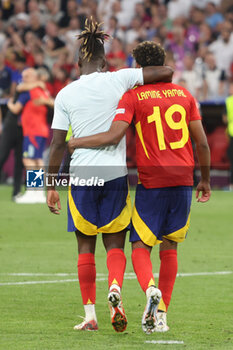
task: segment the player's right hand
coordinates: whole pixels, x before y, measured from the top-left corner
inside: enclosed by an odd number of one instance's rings
[[[202,203],[206,202],[210,199],[211,193],[210,182],[200,181],[197,186],[196,191],[196,196],[197,202],[202,202]],[[201,191],[201,197],[199,197],[200,193]]]
[[[71,137],[69,141],[68,142],[67,146],[70,154],[74,154],[73,153],[75,149],[75,141],[74,137]]]
[[[47,193],[47,204],[50,211],[54,214],[58,215],[60,214],[61,206],[59,194],[56,190],[48,190]]]

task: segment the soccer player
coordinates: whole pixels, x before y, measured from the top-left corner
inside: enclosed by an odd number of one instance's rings
[[[128,192],[125,146],[125,138],[118,145],[100,149],[86,150],[75,150],[72,156],[70,171],[75,177],[86,181],[94,177],[104,181],[104,186],[90,186],[72,185],[69,191],[68,200],[68,231],[75,231],[78,244],[78,276],[85,313],[85,318],[82,323],[74,327],[75,330],[98,330],[95,308],[96,292],[95,246],[97,233],[101,232],[107,255],[108,279],[109,291],[108,298],[111,314],[111,321],[114,328],[118,333],[125,330],[127,322],[121,299],[121,290],[126,262],[124,251],[125,235],[131,217],[130,200]],[[81,75],[80,79],[70,84],[61,90],[56,97],[54,115],[52,126],[54,130],[51,146],[49,166],[49,173],[57,174],[64,154],[66,134],[71,124],[73,136],[78,137],[90,135],[100,131],[108,130],[113,120],[118,102],[123,93],[137,85],[164,80],[171,81],[172,69],[163,67],[149,67],[137,69],[124,69],[117,72],[102,72],[105,65],[104,41],[107,35],[99,29],[99,25],[90,20],[79,37],[81,43],[78,62]],[[48,186],[47,203],[50,211],[57,215],[61,209],[59,195],[54,186]],[[52,176],[48,180],[52,183]]]
[[[8,107],[13,113],[17,114],[21,113],[21,120],[23,131],[24,140],[23,141],[23,162],[26,168],[34,169],[41,169],[44,165],[42,155],[45,148],[45,145],[49,132],[47,121],[47,110],[46,105],[52,105],[53,103],[47,92],[40,87],[35,87],[29,91],[25,91],[20,94],[18,100],[14,102],[10,100],[8,103]],[[45,195],[43,191],[32,191],[26,190],[23,196],[15,198],[15,202],[20,204],[29,203],[45,203],[46,201]],[[36,70],[32,68],[28,68],[23,71],[22,75],[24,83],[35,84],[38,80],[38,75]],[[36,104],[38,99],[40,104]]]
[[[141,287],[146,294],[147,300],[145,311],[142,318],[142,329],[147,333],[158,331],[164,332],[168,330],[166,315],[177,273],[177,243],[184,241],[189,226],[194,164],[190,135],[195,143],[201,170],[201,179],[197,187],[196,196],[199,202],[206,202],[210,197],[210,180],[209,176],[210,158],[209,148],[201,122],[201,118],[194,99],[186,89],[171,83],[159,83],[138,87],[125,93],[119,103],[114,120],[108,132],[102,133],[84,138],[71,139],[69,145],[70,149],[105,146],[119,143],[133,119],[136,129],[136,154],[139,177],[132,217],[132,226],[129,239],[132,243],[132,261],[134,269]],[[152,42],[143,42],[136,47],[133,52],[138,67],[164,64],[165,52],[161,46]],[[158,288],[155,287],[150,254],[153,246],[160,243],[160,257],[161,261]],[[201,191],[202,195],[198,198]]]

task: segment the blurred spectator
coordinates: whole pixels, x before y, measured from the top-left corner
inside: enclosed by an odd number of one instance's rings
[[[77,36],[81,33],[80,22],[78,18],[76,17],[72,18],[71,18],[69,22],[69,25],[66,32],[65,31],[64,37],[66,42],[67,48],[71,51],[75,50],[74,49],[74,47],[77,41]]]
[[[208,52],[205,57],[205,69],[203,75],[204,80],[204,84],[203,99],[206,100],[216,100],[222,97],[223,97],[224,91],[224,82],[222,79],[224,78],[221,70],[217,68],[216,63],[215,57],[212,53]]]
[[[115,16],[111,16],[106,24],[105,23],[106,33],[108,34],[113,38],[118,38],[122,41],[124,41],[125,37],[125,33],[118,27],[118,21],[116,17]]]
[[[131,43],[137,39],[140,38],[144,40],[146,39],[146,31],[142,26],[142,22],[140,18],[141,17],[134,17],[131,22],[130,27],[126,32],[126,36],[125,40],[127,44]]]
[[[42,39],[45,35],[45,28],[43,24],[42,23],[42,17],[40,13],[35,11],[34,11],[30,13],[29,22],[30,27],[26,29],[31,31],[40,39]]]
[[[55,22],[49,21],[46,25],[46,34],[44,38],[43,39],[44,44],[43,46],[45,57],[45,64],[51,69],[58,57],[61,52],[66,52],[67,48],[64,41],[59,37],[59,32],[57,24]]]
[[[206,15],[207,13],[206,20],[207,24],[213,29],[215,29],[220,22],[221,24],[224,20],[224,18],[222,14],[218,12],[218,10],[216,4],[212,1],[208,1],[207,5],[206,6]]]
[[[0,98],[8,96],[10,94],[11,80],[11,70],[5,64],[5,58],[4,54],[0,52]]]
[[[200,97],[201,89],[203,82],[201,78],[195,70],[194,67],[194,61],[195,63],[194,57],[189,55],[185,55],[184,60],[184,70],[181,76],[181,80],[182,78],[186,83],[186,87],[189,92],[197,99]]]
[[[232,25],[231,23],[226,21],[222,23],[221,28],[221,34],[218,39],[208,46],[209,51],[213,52],[214,55],[216,60],[217,67],[228,77],[229,77],[230,73],[230,68],[231,64],[233,61],[233,42]]]
[[[53,70],[53,75],[54,77],[52,85],[53,89],[53,94],[51,94],[55,97],[59,91],[63,88],[70,82],[69,75],[66,69],[59,67],[54,69]]]
[[[178,17],[185,16],[183,17],[187,17],[189,14],[189,13],[191,6],[192,5],[191,0],[170,0],[168,4],[168,17],[173,20]]]
[[[185,29],[181,26],[177,26],[173,28],[172,37],[169,43],[166,48],[168,50],[172,52],[174,56],[174,58],[176,62],[176,68],[179,70],[183,71],[184,67],[184,61],[185,53],[190,53],[191,55],[194,51],[194,49],[192,44],[185,36]]]
[[[13,96],[16,90],[16,86],[22,81],[22,73],[23,71],[26,67],[26,59],[22,52],[20,52],[14,51],[10,53],[10,62],[12,70],[12,80],[10,92],[10,96]]]
[[[54,0],[46,0],[45,3],[46,8],[46,12],[43,15],[45,22],[50,21],[54,21],[52,22],[58,23],[61,19],[63,17],[63,13],[59,8],[58,1]]]
[[[76,1],[74,0],[68,0],[66,4],[66,11],[62,18],[60,19],[59,24],[60,27],[64,28],[68,27],[70,22],[71,18],[78,18],[80,24],[80,28],[83,30],[84,29],[85,17],[86,16],[81,13],[79,13],[78,5]]]
[[[125,65],[126,56],[124,52],[123,42],[118,38],[114,38],[112,41],[111,50],[106,57],[107,57],[109,71],[115,71],[120,68],[117,67],[124,65],[123,66],[122,68],[126,66]]]

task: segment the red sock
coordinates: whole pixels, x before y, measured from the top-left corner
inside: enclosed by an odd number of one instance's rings
[[[143,291],[146,292],[147,288],[151,286],[151,285],[155,285],[155,283],[152,269],[152,265],[150,257],[150,253],[147,249],[143,248],[137,248],[133,250],[132,255],[132,261],[134,269],[135,272],[140,285]]]
[[[81,292],[84,305],[89,304],[95,304],[96,296],[96,274],[95,259],[94,254],[90,253],[87,253],[83,254],[79,254],[78,261],[78,275],[80,287]]]
[[[159,308],[163,311],[167,311],[170,302],[173,289],[176,278],[178,266],[177,257],[177,251],[172,249],[170,250],[160,251],[160,257],[161,263],[160,268],[159,279],[158,288],[161,290],[162,294],[163,303],[161,301],[161,305],[159,305]],[[165,308],[164,309],[164,304],[161,308],[160,306],[164,303],[165,304]]]
[[[121,289],[122,288],[123,280],[126,264],[126,258],[124,253],[121,249],[117,248],[116,248],[109,250],[107,254],[107,267],[109,272],[108,279],[109,289],[112,284],[114,284],[119,285]]]

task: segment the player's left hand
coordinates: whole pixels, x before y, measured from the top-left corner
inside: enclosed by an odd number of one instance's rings
[[[50,211],[54,214],[58,215],[60,214],[61,206],[59,194],[56,190],[48,190],[47,193],[47,204]]]
[[[210,199],[211,193],[210,183],[208,182],[200,181],[197,186],[196,191],[196,196],[197,202],[201,202],[202,203],[206,202]],[[201,191],[201,197],[199,197],[200,193]]]

